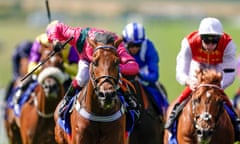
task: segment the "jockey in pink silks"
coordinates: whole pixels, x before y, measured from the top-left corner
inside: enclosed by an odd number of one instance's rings
[[[64,41],[68,39],[73,36],[74,38],[68,43],[71,45],[78,51],[79,59],[78,66],[78,70],[77,74],[70,87],[68,91],[65,95],[61,105],[60,104],[59,113],[61,117],[66,106],[70,100],[75,94],[76,90],[80,91],[86,84],[88,82],[89,76],[89,65],[92,59],[93,49],[88,42],[86,38],[88,37],[89,38],[93,40],[95,39],[96,34],[105,32],[110,33],[113,35],[115,40],[119,38],[116,34],[105,30],[94,28],[88,28],[78,27],[74,28],[66,25],[65,24],[58,21],[53,21],[53,22],[49,24],[46,30],[47,31],[48,39],[51,41]],[[126,50],[123,43],[121,43],[117,49],[117,52],[119,56],[120,60],[120,73],[126,76],[132,76],[137,75],[139,71],[139,67],[135,60]],[[132,104],[132,105],[136,106],[136,102],[130,97],[128,97],[127,100],[130,105]]]

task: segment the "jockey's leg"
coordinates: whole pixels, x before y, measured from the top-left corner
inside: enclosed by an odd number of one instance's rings
[[[190,95],[192,91],[189,87],[185,87],[185,88],[181,94],[178,98],[176,104],[174,105],[172,110],[169,116],[168,120],[165,125],[165,128],[169,129],[173,124],[176,118],[177,118],[183,107],[182,105],[181,107],[181,103]]]
[[[18,102],[21,96],[23,91],[26,90],[30,83],[31,83],[37,79],[36,75],[31,75],[33,76],[29,77],[22,83],[18,86],[18,89],[14,95],[13,99],[13,103],[16,107],[18,104]]]
[[[68,88],[67,92],[66,92],[64,97],[62,101],[61,102],[59,109],[59,115],[62,119],[63,117],[64,111],[69,102],[72,98],[76,94],[81,91],[81,89],[85,86],[89,79],[89,62],[84,60],[79,60],[78,65],[78,72],[75,78],[72,82],[70,86]]]
[[[235,141],[240,141],[240,119],[239,119],[237,114],[234,109],[231,102],[227,96],[225,93],[223,97],[226,105],[224,105],[228,107],[228,110],[227,111],[230,117],[234,127],[235,133]]]
[[[64,96],[63,100],[62,100],[60,105],[59,108],[59,115],[62,119],[63,117],[63,115],[67,105],[68,105],[73,96],[74,96],[79,92],[81,91],[82,87],[77,86],[73,83],[75,83],[75,80],[73,80],[70,86],[69,86],[67,91]]]
[[[132,113],[133,111],[136,118],[137,119],[139,119],[140,115],[140,107],[135,96],[136,95],[135,93],[130,91],[130,86],[133,89],[137,89],[135,88],[139,87],[139,83],[134,80],[130,79],[129,81],[129,79],[121,78],[120,88],[120,92],[123,96],[125,101],[126,101],[127,105],[127,107],[126,107],[128,111],[132,110]]]

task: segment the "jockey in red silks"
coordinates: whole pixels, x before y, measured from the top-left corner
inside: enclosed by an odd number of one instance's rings
[[[193,90],[195,90],[198,85],[198,81],[195,77],[195,73],[197,69],[202,69],[207,68],[215,69],[223,74],[223,78],[221,84],[221,88],[224,89],[233,83],[235,76],[236,58],[235,60],[236,51],[236,47],[234,43],[229,35],[223,32],[223,28],[221,23],[218,19],[209,17],[210,18],[204,18],[201,22],[198,31],[193,32],[188,35],[182,40],[181,49],[177,57],[176,74],[177,81],[181,84],[186,86],[186,87],[178,98],[176,103],[173,109],[165,126],[165,128],[170,128],[180,112],[183,107],[179,105],[190,95]],[[228,97],[226,95],[225,100],[226,106],[232,111],[230,115],[231,118],[236,131],[237,131],[239,135],[239,120],[236,114]]]
[[[89,64],[92,60],[93,49],[88,42],[86,38],[88,38],[94,40],[96,35],[96,34],[105,32],[110,33],[113,35],[115,40],[119,38],[116,34],[105,30],[94,28],[88,28],[78,27],[74,28],[66,25],[65,24],[58,21],[53,21],[53,22],[49,24],[46,30],[47,32],[48,37],[50,41],[64,41],[68,39],[73,36],[74,38],[68,43],[71,45],[78,51],[79,59],[80,59],[78,63],[78,72],[70,87],[69,88],[68,92],[66,93],[61,105],[60,106],[59,111],[60,117],[65,107],[71,98],[73,96],[74,96],[76,90],[80,90],[85,86],[88,81],[89,77]],[[123,43],[121,43],[117,49],[117,52],[119,56],[120,60],[120,70],[121,74],[128,76],[133,76],[138,74],[139,68],[139,67],[135,60],[126,50]],[[129,97],[129,103],[133,105],[137,105],[135,101]]]

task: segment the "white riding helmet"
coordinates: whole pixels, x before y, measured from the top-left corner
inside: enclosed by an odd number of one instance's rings
[[[214,35],[222,35],[223,33],[223,28],[221,23],[218,19],[209,17],[207,18],[202,19],[201,24],[200,22],[199,30],[198,30],[200,35],[209,35],[207,34]]]
[[[145,30],[142,24],[141,24],[134,22],[133,23],[129,23],[124,29],[122,33],[124,41],[124,42],[128,43],[130,42],[136,44],[142,43],[145,39]]]

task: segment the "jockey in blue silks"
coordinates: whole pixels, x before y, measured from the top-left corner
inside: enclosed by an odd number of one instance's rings
[[[157,107],[160,114],[164,114],[168,106],[169,105],[166,97],[165,94],[160,91],[157,86],[159,77],[159,67],[158,65],[159,61],[159,57],[156,49],[152,41],[147,38],[145,34],[145,30],[142,24],[141,24],[135,22],[127,24],[122,33],[123,39],[124,43],[125,41],[125,46],[131,55],[134,57],[140,68],[138,76],[139,80],[143,87],[152,97]]]
[[[7,100],[10,95],[13,91],[14,87],[14,82],[19,78],[25,75],[26,72],[22,70],[21,69],[21,61],[22,59],[26,59],[28,60],[30,54],[30,50],[32,46],[33,42],[30,40],[24,40],[17,44],[17,45],[12,55],[12,79],[7,89],[6,95],[5,96],[5,100]]]

